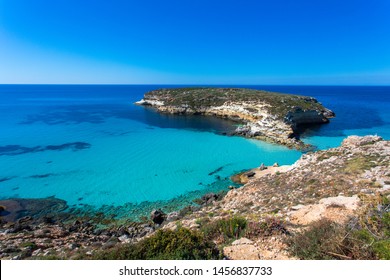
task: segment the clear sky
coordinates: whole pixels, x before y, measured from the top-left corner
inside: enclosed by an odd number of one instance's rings
[[[357,85],[390,85],[390,0],[382,0],[182,0],[0,0],[0,83],[54,83],[187,84],[220,84]]]

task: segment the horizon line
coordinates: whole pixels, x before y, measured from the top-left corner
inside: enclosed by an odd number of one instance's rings
[[[51,85],[56,86],[54,85],[73,86],[77,85],[80,86],[86,85],[93,86],[154,86],[152,85],[161,86],[220,86],[321,86],[325,87],[327,86],[331,87],[336,86],[368,86],[366,87],[373,86],[386,86],[384,87],[390,86],[390,84],[360,84],[362,85],[356,84],[251,84],[253,83],[247,84],[243,84],[239,83],[237,84],[229,83],[225,84],[221,83],[222,84],[216,83],[207,84],[193,83],[195,84],[189,83],[139,83],[141,84],[135,83],[92,83],[0,83],[0,86],[10,85],[21,86],[26,85],[30,86],[39,85],[45,85],[49,86]]]

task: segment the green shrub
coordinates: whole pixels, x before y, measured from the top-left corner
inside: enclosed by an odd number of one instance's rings
[[[135,244],[131,244],[121,245],[115,248],[105,251],[100,252],[93,257],[96,259],[101,259],[105,260],[109,259],[114,260],[124,259],[133,260],[171,259],[180,260],[197,260],[218,259],[220,256],[215,244],[205,238],[202,233],[184,228],[180,228],[174,231],[170,230],[159,230],[153,235]]]
[[[340,237],[342,234],[337,224],[332,222],[324,219],[319,221],[312,224],[309,229],[295,235],[288,239],[288,243],[290,252],[301,259],[316,260],[320,260],[333,259],[334,257],[331,253],[336,254],[341,253],[337,251],[335,239],[336,238]]]
[[[246,219],[238,216],[234,216],[226,219],[222,219],[207,223],[203,223],[200,221],[201,230],[204,234],[210,238],[218,241],[218,243],[226,243],[233,239],[237,239],[241,237],[244,233],[247,223]]]
[[[388,260],[390,260],[390,241],[388,238],[387,240],[383,240],[376,242],[373,246],[374,253],[376,254],[379,259]]]

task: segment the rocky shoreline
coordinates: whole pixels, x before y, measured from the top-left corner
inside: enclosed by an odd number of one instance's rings
[[[240,188],[231,188],[226,195],[208,194],[198,200],[199,207],[188,207],[179,212],[165,213],[159,210],[153,211],[150,217],[141,222],[120,221],[102,216],[79,216],[60,211],[57,216],[52,214],[53,209],[61,210],[64,206],[63,202],[53,198],[43,204],[41,200],[30,204],[22,200],[7,201],[0,206],[2,217],[0,227],[0,259],[87,259],[99,257],[105,252],[120,251],[124,246],[140,244],[161,231],[183,232],[182,227],[193,232],[205,232],[219,249],[224,258],[233,259],[297,259],[286,242],[286,236],[293,236],[305,231],[309,226],[325,219],[341,225],[348,225],[353,221],[371,220],[370,216],[379,215],[374,220],[387,218],[390,214],[390,172],[390,143],[377,136],[350,136],[344,140],[341,147],[305,154],[292,166],[261,166],[238,175],[244,186]],[[247,228],[244,236],[224,237],[210,234],[210,225],[232,220],[236,223],[244,220]],[[16,205],[22,211],[29,205],[35,205],[34,210],[41,218],[13,216],[14,221],[6,220],[6,212]],[[354,258],[354,255],[331,252],[330,256],[344,258]],[[361,216],[368,204],[373,210]],[[371,203],[378,197],[382,198],[380,203]],[[380,224],[385,226],[389,223],[385,220]],[[47,212],[42,212],[43,207]]]
[[[386,141],[377,136],[367,136],[363,137],[351,136],[344,140],[340,147],[327,150],[304,154],[296,163],[290,166],[262,166],[236,175],[236,179],[245,184],[242,188],[230,190],[222,200],[214,203],[184,218],[182,224],[194,229],[199,229],[198,221],[203,219],[210,223],[219,219],[226,219],[232,216],[238,215],[245,218],[252,223],[264,224],[271,219],[271,226],[275,219],[284,223],[284,231],[273,234],[269,235],[260,234],[252,237],[249,241],[244,239],[223,247],[224,254],[227,258],[236,259],[295,259],[285,241],[286,237],[284,232],[292,234],[299,234],[312,225],[324,220],[344,226],[359,219],[368,223],[371,219],[369,215],[374,215],[380,208],[381,217],[390,217],[390,141]],[[361,216],[368,207],[372,207],[369,213]],[[175,224],[169,223],[166,228],[175,228]],[[390,224],[386,224],[384,232],[390,229]],[[385,242],[390,245],[390,240],[388,236]],[[379,196],[381,203],[374,202]],[[350,257],[342,255],[341,259]],[[212,218],[207,213],[213,213]],[[385,253],[390,252],[390,247]],[[374,243],[375,239],[369,242]]]
[[[240,124],[232,134],[252,138],[283,145],[292,148],[307,150],[310,146],[304,143],[299,139],[303,125],[304,126],[327,123],[329,119],[335,116],[334,112],[321,105],[315,98],[311,97],[278,93],[256,90],[229,88],[179,88],[177,89],[162,89],[149,92],[144,95],[144,98],[136,103],[138,105],[147,106],[155,108],[158,112],[172,114],[181,114],[215,116],[235,121]]]

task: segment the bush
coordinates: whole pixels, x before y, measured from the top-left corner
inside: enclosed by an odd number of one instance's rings
[[[196,260],[219,259],[220,257],[219,252],[214,243],[205,238],[202,233],[184,228],[180,228],[174,231],[170,230],[159,230],[153,235],[135,244],[121,245],[107,251],[103,251],[95,255],[95,259],[109,260],[107,259],[116,260],[124,259],[131,260],[163,260],[173,259],[176,260]]]
[[[288,239],[287,243],[288,243],[290,252],[301,259],[314,260],[319,260],[334,259],[334,254],[338,254],[340,253],[337,248],[337,242],[335,242],[338,237],[343,236],[340,228],[337,224],[325,219],[319,221],[312,224],[309,229],[295,235]]]
[[[212,239],[218,240],[218,243],[227,243],[233,239],[237,239],[241,237],[244,233],[247,223],[246,219],[238,216],[234,216],[226,219],[222,219],[211,222],[204,222],[200,221],[199,223],[201,227],[201,231],[207,236]]]

